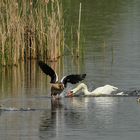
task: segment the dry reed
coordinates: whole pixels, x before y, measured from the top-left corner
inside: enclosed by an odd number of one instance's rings
[[[37,1],[30,0],[26,1],[22,0],[1,0],[0,10],[0,24],[1,22],[0,31],[0,63],[3,65],[17,65],[19,60],[22,60],[35,58],[40,57],[54,61],[55,60],[60,56],[64,46],[64,33],[63,20],[62,5],[58,0],[48,0],[50,1],[42,0],[35,0]]]
[[[41,59],[48,59],[51,61],[56,61],[64,52],[64,22],[62,4],[61,0],[26,0],[1,0],[0,9],[0,45],[0,62],[3,66],[8,65],[17,65],[19,61],[19,60],[36,59],[36,58]],[[80,34],[81,9],[79,12],[79,18],[78,33],[77,31],[78,37],[78,48],[79,50]]]
[[[79,56],[80,44],[80,33],[81,19],[81,4],[80,2],[79,11],[79,17],[78,24],[77,37],[77,56]]]

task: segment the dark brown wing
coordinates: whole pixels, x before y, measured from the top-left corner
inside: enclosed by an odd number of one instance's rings
[[[52,78],[51,79],[50,83],[56,83],[58,81],[58,77],[54,70],[52,68],[42,61],[39,61],[38,64],[43,72],[47,75],[48,75]]]
[[[74,74],[70,75],[63,77],[61,81],[64,85],[66,87],[68,82],[72,84],[75,84],[83,80],[84,80],[84,79],[86,76],[86,74]]]

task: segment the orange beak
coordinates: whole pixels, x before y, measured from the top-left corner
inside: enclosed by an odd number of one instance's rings
[[[74,96],[72,91],[70,91],[67,93],[67,97],[73,97]]]

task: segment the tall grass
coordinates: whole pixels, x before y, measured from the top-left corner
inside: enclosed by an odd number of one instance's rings
[[[0,14],[0,63],[3,65],[9,65],[13,64],[16,65],[20,59],[21,60],[36,58],[41,57],[45,59],[49,59],[53,61],[60,57],[61,53],[63,53],[64,45],[64,25],[62,9],[62,3],[57,0],[1,0],[0,9],[1,9]]]
[[[80,33],[81,19],[81,4],[80,2],[79,11],[79,17],[78,24],[77,37],[77,56],[79,56],[80,44]]]
[[[51,61],[56,61],[64,52],[65,41],[64,34],[65,32],[64,21],[62,4],[62,0],[1,0],[0,9],[0,64],[4,65],[17,65],[19,61],[19,60],[36,59],[36,58],[43,59],[48,59]],[[78,36],[78,50],[79,48],[80,32],[81,8],[79,11],[79,22],[77,34]]]

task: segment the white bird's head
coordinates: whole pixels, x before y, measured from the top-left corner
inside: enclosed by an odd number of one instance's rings
[[[67,95],[69,97],[71,97],[75,94],[80,90],[82,90],[83,93],[86,88],[87,90],[87,85],[83,84],[85,83],[80,83],[77,87],[69,91]]]

